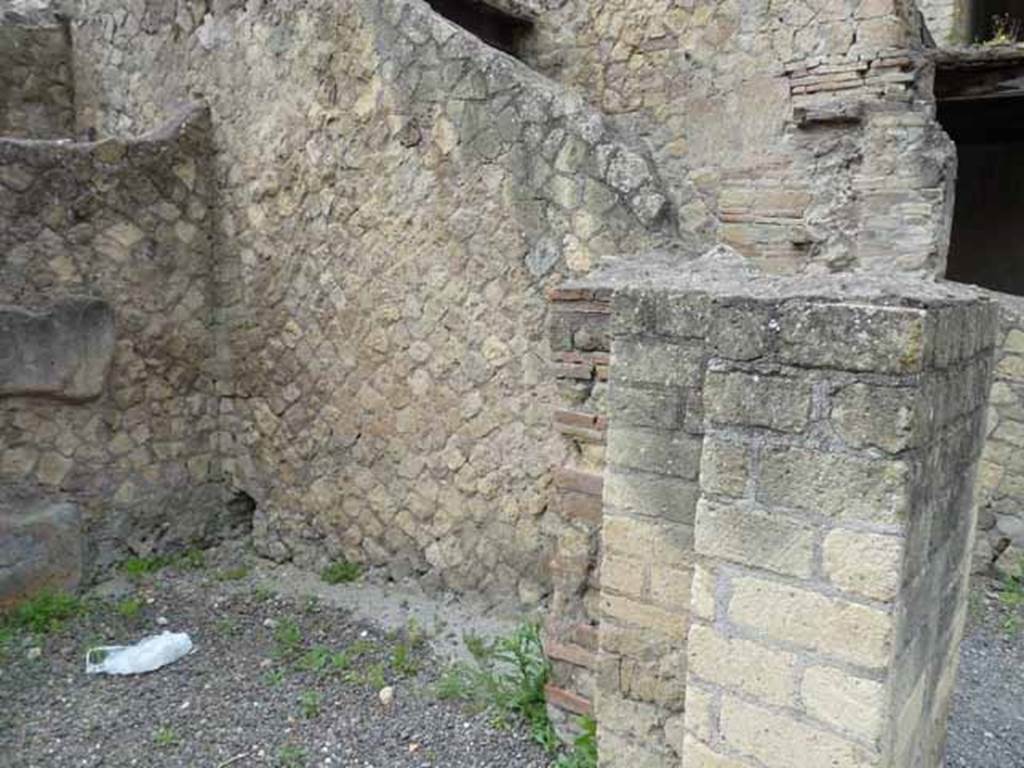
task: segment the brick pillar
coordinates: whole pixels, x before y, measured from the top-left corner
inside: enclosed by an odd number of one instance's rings
[[[939,764],[964,615],[973,519],[971,495],[982,438],[995,323],[995,310],[969,290],[920,282],[859,279],[704,278],[670,276],[638,285],[627,280],[616,289],[602,545],[597,715],[602,768],[686,768],[936,768]]]
[[[695,528],[695,568],[689,636],[684,766],[743,768],[855,767],[930,768],[939,767],[965,609],[973,524],[972,489],[982,438],[994,332],[993,308],[963,294],[914,296],[915,288],[898,286],[912,306],[834,298],[745,299],[742,309],[726,296],[718,300],[711,324],[724,322],[723,312],[747,311],[764,321],[757,349],[719,346],[709,358],[703,390],[705,433]],[[847,282],[842,293],[856,291],[856,283]]]
[[[549,340],[552,354],[551,369],[559,384],[560,402],[553,414],[553,426],[571,446],[568,460],[554,470],[554,501],[560,520],[552,563],[553,589],[549,615],[544,628],[544,648],[553,668],[546,692],[550,717],[561,735],[571,740],[577,715],[591,714],[597,649],[597,631],[594,607],[597,600],[597,541],[602,515],[602,496],[606,433],[605,409],[607,382],[610,305],[606,291],[555,288],[550,291]]]

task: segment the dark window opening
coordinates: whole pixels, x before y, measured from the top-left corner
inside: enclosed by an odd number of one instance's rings
[[[432,9],[493,47],[514,56],[518,57],[524,42],[533,29],[533,22],[501,11],[478,0],[426,0]]]
[[[965,98],[939,102],[938,119],[956,144],[958,161],[954,213],[946,274],[948,279],[1024,296],[1024,130],[1024,95],[973,99]]]
[[[970,36],[972,42],[994,42],[1009,43],[1024,39],[1024,0],[974,0],[968,8]]]

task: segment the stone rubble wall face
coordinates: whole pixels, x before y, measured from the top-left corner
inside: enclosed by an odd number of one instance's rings
[[[41,24],[26,20],[22,23],[11,23],[0,14],[0,136],[43,139],[70,137],[74,130],[74,93],[71,60],[70,40],[66,26],[53,20]]]
[[[1024,313],[1024,299],[990,292],[1000,306],[1000,327],[986,429],[986,441],[980,464],[976,501],[978,508],[978,537],[975,559],[977,568],[985,570],[997,557],[999,563],[1005,563],[1008,569],[1013,569],[1024,552]]]
[[[963,301],[907,306],[855,302],[684,294],[627,288],[616,296],[601,567],[600,655],[596,707],[604,766],[726,765],[732,767],[939,765],[966,604],[973,523],[971,496],[982,442],[996,321],[993,304]],[[644,439],[631,439],[639,424]]]
[[[186,545],[216,533],[223,508],[217,446],[218,405],[209,368],[213,355],[209,179],[205,113],[193,113],[179,124],[140,140],[113,140],[84,144],[0,140],[0,305],[40,314],[43,337],[54,322],[75,322],[47,316],[55,304],[82,297],[99,330],[80,329],[91,337],[78,340],[72,329],[60,337],[82,349],[65,350],[79,375],[66,381],[15,381],[0,400],[0,515],[16,517],[40,500],[75,503],[82,509],[87,569],[96,572],[129,553],[146,554],[166,544]]]
[[[679,236],[659,178],[645,153],[624,143],[604,120],[579,99],[431,13],[424,3],[304,0],[245,7],[196,4],[85,0],[72,21],[81,124],[129,133],[157,118],[173,100],[202,92],[214,114],[217,292],[226,329],[218,370],[225,472],[257,500],[256,543],[262,553],[316,567],[339,554],[443,587],[536,602],[551,590],[550,549],[563,523],[551,504],[552,468],[563,463],[568,448],[549,421],[556,387],[547,370],[545,286],[615,253],[672,244]]]
[[[746,3],[706,0],[685,4],[650,0],[571,0],[538,16],[538,30],[524,54],[529,63],[579,91],[627,131],[650,145],[682,221],[697,233],[712,225],[712,234],[775,273],[845,270],[943,272],[952,213],[953,147],[935,121],[927,65],[920,57],[920,30],[913,4],[896,0],[874,2]]]

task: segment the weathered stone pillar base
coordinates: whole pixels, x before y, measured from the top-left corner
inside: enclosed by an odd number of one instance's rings
[[[995,329],[994,307],[969,291],[935,284],[855,279],[690,278],[622,281],[615,298],[601,580],[600,671],[596,701],[602,767],[679,766],[686,768],[938,767],[965,609],[973,525],[972,490],[982,439]]]

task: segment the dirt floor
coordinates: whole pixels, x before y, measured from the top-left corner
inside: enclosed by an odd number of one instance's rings
[[[463,632],[491,635],[509,632],[513,624],[463,601],[429,599],[409,585],[394,587],[366,582],[329,586],[314,575],[261,562],[239,545],[228,545],[193,562],[181,562],[150,574],[108,582],[92,593],[87,610],[41,640],[23,635],[8,637],[0,658],[0,762],[1,768],[49,768],[146,766],[204,768],[239,766],[409,768],[546,768],[552,759],[520,729],[496,727],[488,716],[438,697],[436,684],[450,659],[464,653]],[[992,581],[979,580],[974,589],[947,749],[947,768],[1024,768],[1024,627],[1015,629]],[[85,675],[84,657],[87,647],[131,641],[165,630],[189,632],[196,645],[193,654],[155,673],[127,678]],[[381,689],[391,687],[394,700],[382,704]]]

